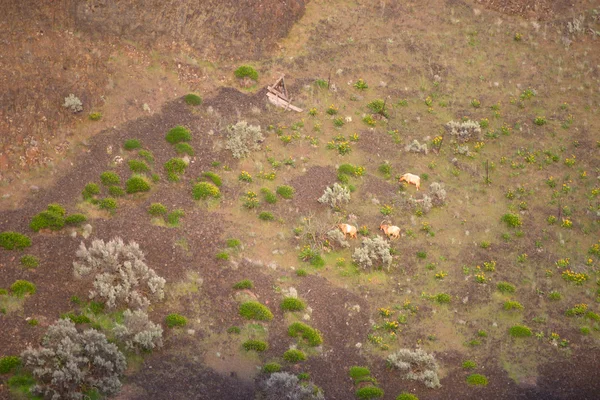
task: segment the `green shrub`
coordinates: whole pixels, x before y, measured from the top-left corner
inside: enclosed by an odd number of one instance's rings
[[[508,213],[506,214],[505,214],[501,217],[501,221],[506,222],[507,226],[515,228],[521,226],[522,222],[520,216],[516,214]]]
[[[356,170],[356,168],[354,165],[350,164],[343,164],[338,167],[338,172],[342,174],[353,176]]]
[[[507,282],[500,282],[497,284],[497,288],[500,292],[505,293],[514,293],[516,289],[515,286]]]
[[[183,327],[187,324],[187,320],[184,316],[174,313],[167,316],[166,315],[165,321],[166,325],[170,328],[179,327]]]
[[[5,356],[1,358],[0,359],[0,374],[8,374],[21,365],[21,361],[19,357],[15,356]]]
[[[386,104],[384,100],[378,99],[367,104],[367,106],[373,113],[382,115],[383,116],[387,118],[388,117],[388,113],[386,109]]]
[[[149,207],[148,209],[148,213],[153,216],[157,217],[163,215],[167,213],[167,208],[163,205],[160,203],[152,203]]]
[[[141,143],[139,140],[135,139],[129,139],[124,142],[124,146],[125,150],[130,151],[137,149],[142,147]]]
[[[189,105],[197,106],[202,104],[202,98],[195,94],[191,93],[184,96],[184,101]]]
[[[102,184],[106,186],[117,185],[121,184],[120,183],[120,179],[119,175],[114,172],[110,171],[106,171],[101,174],[100,177]]]
[[[103,313],[105,308],[105,304],[101,302],[91,301],[88,305],[89,311],[93,313],[94,315],[98,315]]]
[[[92,199],[94,195],[96,195],[100,193],[100,189],[98,185],[94,183],[90,183],[88,184],[87,184],[82,192],[82,196],[84,200],[88,200]]]
[[[361,400],[365,400],[377,398],[380,398],[384,396],[384,392],[381,388],[374,386],[364,386],[366,387],[359,388],[356,392],[355,394],[357,398]]]
[[[240,240],[232,238],[228,239],[227,238],[226,244],[228,248],[237,248],[241,246],[241,244]]]
[[[240,281],[233,285],[233,288],[237,290],[246,289],[252,289],[254,286],[252,281],[248,279],[243,279],[245,280]]]
[[[39,260],[36,256],[30,255],[25,255],[21,257],[20,262],[23,267],[28,268],[35,268],[39,266]]]
[[[88,114],[88,118],[92,121],[99,121],[102,117],[102,113],[98,112],[93,112]]]
[[[523,310],[524,308],[522,304],[516,301],[506,301],[503,306],[504,310],[510,311],[511,310]]]
[[[138,155],[149,163],[153,163],[154,161],[154,157],[152,153],[150,151],[146,150],[140,150],[138,153]]]
[[[164,164],[164,168],[167,173],[168,179],[169,180],[177,183],[180,179],[180,175],[184,173],[187,166],[186,162],[180,158],[172,158]]]
[[[138,176],[134,176],[127,180],[126,185],[126,192],[130,194],[135,193],[142,192],[146,192],[150,190],[150,184],[143,178]]]
[[[277,363],[273,362],[274,363],[268,363],[263,366],[263,372],[268,373],[278,372],[281,371],[281,365]]]
[[[562,299],[562,296],[560,292],[556,291],[551,291],[548,296],[549,299],[553,301],[558,301]]]
[[[477,365],[476,364],[474,361],[470,360],[467,360],[462,363],[462,368],[465,369],[475,369]]]
[[[220,197],[220,191],[217,186],[207,182],[201,182],[193,186],[192,193],[195,200],[205,199],[209,197],[218,198]]]
[[[166,136],[166,141],[172,144],[176,144],[182,142],[189,142],[191,139],[191,134],[189,130],[182,126],[176,126],[169,131]]]
[[[402,393],[396,397],[396,400],[419,400],[417,396],[414,395],[409,393],[404,392]]]
[[[349,371],[349,375],[356,383],[356,381],[360,381],[364,378],[369,377],[371,373],[368,367],[352,366]]]
[[[262,352],[266,350],[267,350],[268,346],[266,342],[261,341],[257,340],[248,340],[242,344],[243,348],[247,351],[253,350],[258,352]]]
[[[87,324],[91,323],[91,319],[87,316],[84,314],[80,314],[68,313],[64,315],[61,317],[70,319],[73,323],[78,324]]]
[[[296,270],[296,275],[300,277],[304,277],[308,275],[307,271],[303,269],[300,269]]]
[[[309,345],[314,347],[322,344],[322,338],[319,331],[303,323],[299,322],[293,322],[288,328],[288,334],[292,337],[297,337],[299,336],[306,340]]]
[[[261,192],[265,201],[270,204],[274,204],[277,202],[277,198],[275,193],[273,193],[270,189],[266,188],[261,188]]]
[[[229,260],[230,257],[228,253],[224,251],[222,252],[217,253],[216,258],[221,260],[225,260],[225,261]]]
[[[259,213],[258,217],[260,220],[267,221],[273,221],[275,218],[273,214],[269,212],[265,211]]]
[[[293,187],[285,185],[281,185],[283,186],[278,186],[276,189],[276,193],[278,194],[285,199],[291,199],[295,193],[295,189]]]
[[[291,297],[287,297],[282,300],[281,304],[281,308],[285,311],[301,311],[305,309],[305,303],[301,300],[297,298]]]
[[[273,319],[273,315],[269,308],[262,304],[254,301],[250,301],[241,304],[239,308],[239,314],[247,319],[252,319],[262,321],[268,321]]]
[[[114,212],[117,208],[117,203],[115,199],[113,198],[105,198],[99,201],[99,208],[102,209],[106,210],[110,212]]]
[[[67,225],[74,226],[78,226],[80,225],[87,220],[86,216],[82,214],[71,214],[65,218],[65,224]]]
[[[17,280],[12,284],[10,288],[12,293],[17,297],[22,297],[28,294],[32,295],[36,293],[36,286],[32,283],[28,281],[24,280]]]
[[[258,73],[257,72],[252,66],[246,65],[242,65],[235,70],[234,73],[235,76],[240,79],[247,77],[255,81],[257,81],[258,77]]]
[[[194,150],[192,146],[187,143],[179,143],[174,146],[174,147],[177,154],[186,154],[190,156],[194,156]]]
[[[118,186],[110,186],[108,190],[110,195],[114,197],[122,197],[126,194],[125,190]]]
[[[174,227],[179,225],[179,219],[185,215],[185,212],[181,209],[176,209],[171,212],[166,216],[166,220],[168,225]]]
[[[28,236],[15,232],[11,231],[8,231],[0,233],[0,247],[1,247],[7,250],[22,249],[31,246],[31,240]]]
[[[222,186],[222,181],[221,177],[217,174],[213,172],[209,171],[202,173],[202,176],[207,178],[211,180],[215,186],[220,187]]]
[[[157,174],[155,173],[151,175],[151,178],[152,182],[156,183],[160,181],[160,176]]]
[[[440,293],[435,296],[435,301],[436,301],[441,304],[447,304],[451,302],[451,296],[445,293]]]
[[[151,169],[149,167],[144,161],[138,160],[132,159],[134,160],[129,160],[128,163],[130,170],[135,173],[142,173],[147,172]]]
[[[305,361],[306,360],[306,356],[302,351],[295,349],[290,349],[283,354],[283,359],[288,362],[293,363],[297,363],[301,361]]]
[[[518,325],[514,325],[516,326],[511,327],[509,331],[510,335],[517,338],[528,337],[532,336],[532,332],[531,329],[525,326]]]
[[[30,224],[30,228],[34,231],[37,232],[42,229],[60,230],[64,227],[65,221],[64,217],[65,211],[61,206],[55,204],[51,204],[46,211],[41,212],[35,216],[33,218]]]
[[[232,326],[227,329],[227,333],[234,334],[239,334],[241,333],[241,329],[240,328],[236,326]]]
[[[484,375],[478,374],[471,374],[473,375],[469,375],[466,379],[467,384],[474,386],[485,386],[488,384],[488,380]]]

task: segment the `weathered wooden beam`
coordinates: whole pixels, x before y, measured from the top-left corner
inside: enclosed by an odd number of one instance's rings
[[[272,93],[267,93],[267,96],[270,102],[275,105],[282,108],[292,110],[298,112],[302,112],[303,110],[291,104],[291,103]]]

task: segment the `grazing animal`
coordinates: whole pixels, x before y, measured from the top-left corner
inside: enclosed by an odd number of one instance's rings
[[[390,225],[384,225],[382,220],[382,222],[380,225],[380,230],[382,230],[389,239],[394,239],[399,238],[400,234],[400,229],[398,226]]]
[[[357,238],[357,228],[351,225],[347,224],[339,224],[338,227],[344,235],[344,239],[346,239],[346,235],[350,234],[350,238]]]
[[[406,173],[400,177],[399,182],[405,181],[410,184],[414,184],[416,187],[417,191],[419,190],[420,186],[420,176],[409,173]]]

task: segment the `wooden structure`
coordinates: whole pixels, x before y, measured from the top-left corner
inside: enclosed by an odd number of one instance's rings
[[[275,105],[283,108],[287,110],[292,110],[298,112],[302,112],[303,110],[291,104],[292,98],[288,94],[287,89],[285,85],[284,75],[282,75],[275,83],[273,86],[267,86],[268,91],[267,96],[270,102]]]

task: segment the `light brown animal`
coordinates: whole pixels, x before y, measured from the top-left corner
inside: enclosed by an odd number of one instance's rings
[[[416,187],[417,191],[419,190],[420,186],[420,176],[409,173],[406,173],[400,177],[399,182],[401,182],[405,181],[410,184],[414,184]]]
[[[382,222],[380,225],[380,230],[382,230],[389,239],[396,239],[400,237],[400,229],[398,226],[390,225],[384,225],[382,220]]]
[[[346,239],[346,235],[350,234],[350,238],[357,238],[357,228],[351,225],[347,224],[339,224],[338,227],[344,235],[344,239]]]

